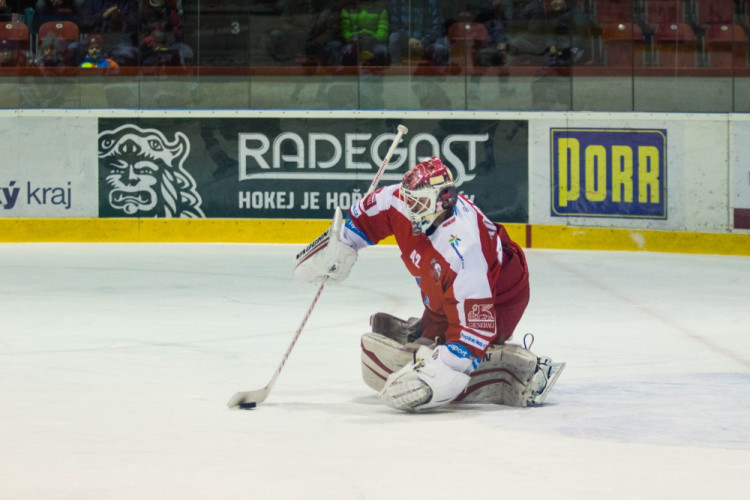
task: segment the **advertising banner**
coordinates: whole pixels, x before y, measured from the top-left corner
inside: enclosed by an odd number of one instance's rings
[[[658,129],[554,128],[550,130],[551,142],[552,216],[574,216],[667,219],[667,131]]]
[[[0,218],[70,218],[97,217],[96,170],[95,144],[97,131],[95,119],[84,117],[23,116],[19,117],[2,117],[0,124]]]
[[[475,200],[493,221],[528,223],[528,122],[524,120],[410,119],[400,121],[388,118],[199,118],[100,118],[98,140],[99,176],[99,217],[245,218],[328,219],[336,206],[348,207],[364,195],[395,136],[397,124],[402,123],[410,130],[395,152],[379,185],[399,182],[409,167],[426,158],[437,155],[450,167],[459,191]]]

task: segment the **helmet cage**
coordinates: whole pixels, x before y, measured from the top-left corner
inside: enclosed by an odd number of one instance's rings
[[[408,215],[412,223],[415,235],[423,232],[431,225],[435,218],[446,210],[452,209],[456,205],[457,192],[449,170],[438,158],[433,158],[417,165],[406,174],[402,183],[401,191]]]

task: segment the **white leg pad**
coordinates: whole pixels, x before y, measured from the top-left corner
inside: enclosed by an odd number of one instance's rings
[[[368,386],[378,392],[382,390],[386,380],[392,373],[397,371],[412,361],[419,346],[415,344],[408,344],[404,345],[379,333],[366,333],[361,340],[361,355],[362,375],[365,382]]]
[[[546,397],[565,366],[565,363],[553,363],[547,358],[538,358],[533,352],[513,344],[506,344],[501,346],[491,346],[487,351],[483,361],[472,374],[468,385],[465,390],[455,399],[454,403],[466,403],[501,404],[518,407],[541,404]],[[381,334],[369,333],[362,336],[362,373],[365,383],[375,391],[381,392],[388,377],[413,361],[414,355],[420,346],[418,343],[402,344]]]

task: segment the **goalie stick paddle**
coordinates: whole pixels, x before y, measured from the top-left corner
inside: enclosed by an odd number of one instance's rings
[[[302,331],[308,320],[322,292],[327,280],[326,276],[320,284],[314,298],[284,355],[275,373],[267,385],[261,389],[250,391],[243,391],[235,393],[228,402],[228,408],[253,409],[262,404],[269,397],[270,392],[282,370]],[[398,125],[397,129],[397,133],[372,182],[365,196],[371,194],[375,189],[382,175],[401,139],[409,130],[403,125]]]

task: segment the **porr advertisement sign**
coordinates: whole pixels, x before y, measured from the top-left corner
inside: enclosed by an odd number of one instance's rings
[[[459,191],[474,199],[490,218],[497,221],[528,223],[528,122],[524,120],[408,119],[401,121],[384,118],[132,118],[100,119],[98,141],[99,173],[99,217],[284,218],[327,219],[336,206],[348,207],[364,195],[395,136],[397,124],[402,123],[410,130],[395,152],[379,185],[397,182],[410,167],[423,159],[438,155],[450,168]]]

